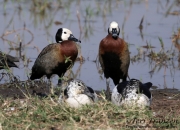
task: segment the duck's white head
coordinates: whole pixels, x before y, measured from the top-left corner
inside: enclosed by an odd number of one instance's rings
[[[108,34],[112,34],[112,37],[116,39],[119,35],[120,33],[120,29],[117,22],[114,21],[110,23],[108,30]]]
[[[131,79],[128,83],[125,89],[126,94],[131,93],[137,93],[135,94],[141,93],[145,95],[150,99],[151,98],[151,94],[150,89],[152,87],[152,83],[151,82],[143,83],[137,79]]]
[[[72,33],[69,29],[65,28],[62,28],[58,29],[58,30],[55,37],[57,43],[61,43],[60,42],[68,40],[76,42],[81,42],[81,41],[74,37]]]
[[[139,88],[139,86],[141,82],[139,80],[135,79],[131,79],[128,83],[125,89],[126,90],[126,94],[131,93],[135,93],[140,90],[138,90]]]
[[[80,94],[83,94],[86,88],[85,84],[79,80],[73,80],[71,81],[70,81],[68,86],[67,87],[67,93],[68,97],[71,97],[76,96]]]

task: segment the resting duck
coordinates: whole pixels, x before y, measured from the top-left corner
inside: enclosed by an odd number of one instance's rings
[[[68,85],[64,91],[64,93],[60,95],[59,99],[59,103],[63,103],[63,102],[67,104],[71,107],[78,108],[82,106],[83,105],[88,104],[92,104],[92,103],[97,101],[98,100],[97,95],[94,90],[90,87],[87,87],[82,81],[78,80],[71,80],[68,84]]]
[[[4,53],[0,51],[0,69],[4,69],[8,67],[14,67],[18,68],[18,66],[13,62],[19,62],[19,58],[15,57],[12,56]]]
[[[152,85],[152,83],[150,82],[145,83],[141,83],[139,80],[135,79],[131,79],[130,81],[125,81],[120,83],[116,86],[115,87],[112,92],[111,99],[112,103],[119,106],[123,105],[130,106],[136,106],[140,107],[145,106],[150,106],[151,104],[152,96],[150,90],[149,90]]]

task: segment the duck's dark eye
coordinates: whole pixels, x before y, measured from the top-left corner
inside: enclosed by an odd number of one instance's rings
[[[66,34],[66,32],[63,33]]]

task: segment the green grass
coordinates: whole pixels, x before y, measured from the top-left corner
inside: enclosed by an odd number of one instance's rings
[[[57,103],[58,97],[52,98],[51,97],[45,98],[31,97],[29,98],[12,100],[14,99],[5,99],[7,100],[2,99],[0,103],[1,104],[0,111],[0,124],[3,130],[18,129],[98,129],[96,128],[103,129],[111,128],[116,129],[123,129],[130,128],[128,129],[136,128],[137,126],[145,128],[146,126],[150,127],[149,124],[154,124],[153,127],[162,127],[167,126],[170,122],[164,123],[160,123],[157,121],[153,123],[151,122],[151,119],[157,119],[153,117],[152,111],[148,109],[130,108],[129,109],[115,106],[112,103],[105,100],[100,100],[97,104],[83,106],[82,108],[77,109],[71,108],[65,105],[61,105]],[[174,127],[174,124],[170,124],[169,128]]]

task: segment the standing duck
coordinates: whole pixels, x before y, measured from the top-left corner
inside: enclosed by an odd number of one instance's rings
[[[87,87],[82,81],[78,80],[71,80],[68,84],[68,85],[64,91],[65,92],[61,95],[60,95],[59,99],[59,103],[65,103],[71,107],[78,108],[82,106],[82,105],[91,104],[94,102],[97,102],[98,98],[97,99],[97,94],[95,92],[91,87]]]
[[[115,87],[112,92],[111,99],[112,103],[113,103],[118,106],[119,106],[123,105],[133,107],[131,106],[136,106],[140,107],[149,106],[151,105],[152,97],[150,90],[151,86],[152,88],[152,83],[150,82],[145,83],[141,83],[139,80],[135,79],[131,79],[130,81],[124,81],[115,86]]]
[[[4,69],[8,67],[17,67],[18,68],[16,64],[13,62],[19,62],[19,58],[11,56],[12,55],[4,54],[4,53],[0,51],[0,69]]]
[[[66,28],[59,28],[57,32],[55,38],[57,43],[54,43],[50,44],[43,49],[37,58],[32,68],[32,73],[30,77],[31,80],[38,79],[45,75],[46,75],[49,80],[53,74],[57,74],[60,77],[64,76],[65,72],[73,65],[77,57],[78,53],[78,51],[77,46],[75,42],[81,42],[81,41],[75,38],[70,30]],[[59,79],[58,83],[60,83],[62,81]]]
[[[101,40],[99,47],[99,60],[104,73],[105,79],[106,77],[107,95],[108,100],[110,97],[110,93],[109,82],[110,82],[109,78],[111,78],[113,81],[115,85],[119,84],[121,78],[124,81],[126,81],[128,73],[128,70],[130,62],[130,57],[127,43],[122,39],[120,37],[119,39],[120,29],[117,22],[113,21],[114,22],[111,22],[109,27],[108,30],[108,34],[105,38]]]

